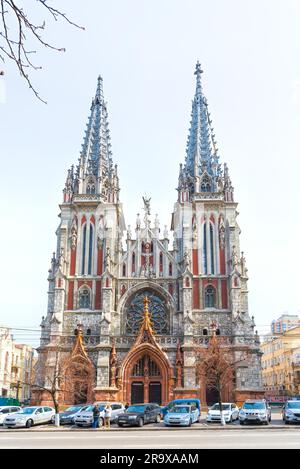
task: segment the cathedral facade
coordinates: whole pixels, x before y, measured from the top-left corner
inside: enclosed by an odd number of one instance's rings
[[[57,232],[57,247],[52,259],[48,279],[49,283],[47,315],[42,319],[37,376],[38,387],[34,391],[33,402],[51,403],[49,396],[41,387],[49,387],[59,360],[64,360],[64,373],[60,380],[60,402],[66,404],[97,400],[166,403],[173,398],[186,397],[200,397],[204,404],[214,401],[204,379],[197,375],[197,353],[206,346],[213,332],[222,337],[223,346],[231,351],[236,360],[232,383],[224,391],[224,399],[240,402],[247,398],[262,397],[261,366],[258,335],[254,331],[254,318],[248,315],[247,269],[244,254],[240,250],[240,230],[237,220],[237,207],[227,165],[221,166],[207,103],[202,90],[200,63],[197,63],[195,73],[196,83],[185,160],[180,166],[177,196],[169,227],[161,228],[158,217],[151,217],[151,199],[143,197],[144,213],[137,215],[135,226],[126,226],[121,202],[117,165],[113,165],[107,110],[100,76],[92,104],[78,164],[69,169],[60,207],[60,222]],[[65,378],[75,382],[72,393],[64,391],[71,386],[62,382]],[[81,382],[81,394],[76,395],[76,378]],[[80,362],[84,369],[80,372],[73,364]],[[246,352],[246,360],[237,360]],[[171,243],[169,230],[173,233]]]

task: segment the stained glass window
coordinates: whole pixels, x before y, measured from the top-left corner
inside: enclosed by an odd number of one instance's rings
[[[149,311],[154,331],[159,334],[167,334],[169,328],[167,307],[165,301],[155,292],[148,290],[144,290],[136,294],[131,300],[126,309],[126,333],[133,334],[137,334],[140,328],[143,315],[144,305],[144,297],[147,296],[149,300]]]

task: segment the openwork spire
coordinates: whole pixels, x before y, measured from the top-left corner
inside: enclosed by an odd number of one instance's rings
[[[183,189],[188,190],[190,196],[200,193],[218,193],[222,188],[221,182],[223,175],[219,159],[218,151],[212,122],[208,108],[208,103],[206,98],[203,93],[201,76],[203,71],[198,61],[194,73],[196,77],[196,88],[194,98],[192,102],[192,109],[189,133],[187,143],[185,165],[180,167],[179,182],[179,190]]]
[[[101,197],[102,201],[106,201],[115,203],[118,202],[119,192],[119,183],[117,171],[117,166],[113,164],[112,157],[110,136],[107,107],[103,93],[103,80],[99,74],[97,81],[96,92],[91,104],[90,113],[86,128],[79,160],[75,173],[73,169],[69,170],[64,191],[64,202],[72,202],[74,194],[89,194],[95,197]]]
[[[101,76],[99,76],[97,82],[96,94],[92,102],[90,110],[91,112],[89,117],[81,152],[81,156],[86,163],[87,161],[87,169],[95,176],[99,176],[99,169],[103,166],[108,167],[110,163],[112,153],[111,150],[110,135],[108,125],[108,116],[107,109],[103,94],[103,81]]]

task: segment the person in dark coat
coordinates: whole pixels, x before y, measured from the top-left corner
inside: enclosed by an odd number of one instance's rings
[[[97,405],[95,405],[93,409],[93,421],[92,425],[94,429],[98,428],[99,426],[99,417],[100,413],[99,406]]]

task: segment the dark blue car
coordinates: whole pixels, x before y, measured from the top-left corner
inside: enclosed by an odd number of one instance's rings
[[[201,403],[199,399],[193,398],[186,398],[184,399],[176,399],[172,401],[169,402],[167,406],[161,408],[161,412],[163,415],[164,417],[170,410],[170,409],[176,405],[187,405],[196,406],[199,410],[199,417],[200,419],[201,411]]]

